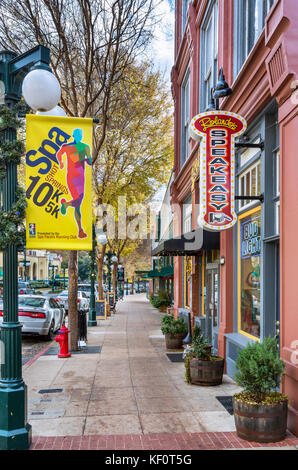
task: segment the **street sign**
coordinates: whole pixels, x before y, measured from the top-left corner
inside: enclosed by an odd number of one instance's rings
[[[247,125],[245,119],[241,116],[231,112],[223,111],[209,111],[195,116],[190,123],[189,128],[190,135],[196,140],[202,140],[200,147],[200,214],[198,218],[198,224],[204,229],[212,231],[219,231],[229,229],[237,222],[237,218],[234,207],[235,193],[235,137],[238,137],[245,132]]]

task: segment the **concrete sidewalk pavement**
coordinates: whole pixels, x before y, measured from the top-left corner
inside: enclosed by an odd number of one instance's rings
[[[265,447],[243,441],[236,436],[233,417],[215,397],[220,396],[230,396],[240,389],[229,377],[225,376],[222,385],[215,387],[197,387],[184,383],[184,364],[170,362],[160,328],[161,313],[152,307],[143,294],[127,296],[124,301],[118,302],[116,314],[104,321],[98,319],[98,327],[88,328],[88,352],[73,354],[69,359],[60,359],[49,350],[24,367],[24,380],[28,387],[29,421],[32,426],[33,440],[32,448],[53,449],[59,448],[88,449],[204,449]],[[298,439],[290,435],[284,441],[273,446],[293,449],[298,443]]]

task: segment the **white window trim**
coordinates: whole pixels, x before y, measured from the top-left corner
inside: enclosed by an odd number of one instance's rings
[[[261,161],[259,158],[256,162],[251,165],[244,171],[238,175],[238,187],[239,193],[237,193],[241,196],[255,196],[261,194],[261,188],[258,187],[258,172],[261,171]],[[239,203],[239,212],[242,212],[248,208],[254,205],[256,201],[254,200],[243,200],[245,201],[240,200]],[[253,169],[256,169],[256,194],[252,194],[252,177],[251,177]],[[246,189],[246,176],[249,172],[250,174],[250,187]],[[241,182],[244,177],[244,194],[242,194],[241,186]]]

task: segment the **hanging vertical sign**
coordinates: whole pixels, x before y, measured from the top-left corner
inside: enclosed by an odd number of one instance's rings
[[[92,203],[91,196],[92,147],[93,119],[87,119],[51,116],[26,115],[26,196],[28,204],[26,214],[26,248],[44,249],[85,250],[92,250]]]
[[[191,137],[197,140],[202,139],[200,150],[200,214],[198,218],[199,225],[204,229],[215,231],[225,230],[230,228],[236,223],[237,219],[234,207],[235,189],[235,138],[244,133],[247,127],[245,119],[239,115],[231,112],[221,111],[213,111],[200,114],[194,117],[190,123],[189,130]]]

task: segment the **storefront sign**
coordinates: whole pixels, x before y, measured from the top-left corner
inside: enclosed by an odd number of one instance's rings
[[[199,225],[204,229],[215,231],[230,229],[236,222],[237,218],[234,207],[235,169],[235,138],[244,133],[247,127],[245,119],[238,115],[230,112],[222,111],[212,111],[197,115],[192,120],[189,127],[190,136],[197,140],[202,139],[200,150],[200,214],[198,218]]]
[[[244,222],[241,226],[241,259],[249,258],[253,256],[259,256],[261,252],[261,247],[260,224],[260,215],[254,219],[249,221]]]
[[[92,153],[92,142],[93,120],[89,119],[31,115],[27,115],[26,142],[26,194],[28,205],[26,215],[26,229],[27,249],[92,250],[92,224],[91,193]]]

